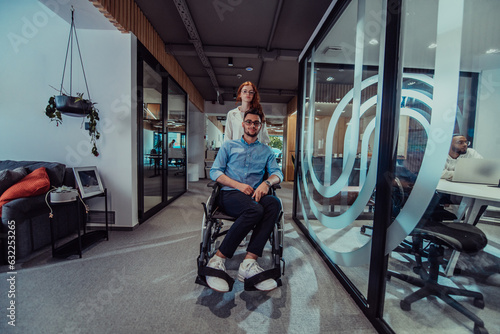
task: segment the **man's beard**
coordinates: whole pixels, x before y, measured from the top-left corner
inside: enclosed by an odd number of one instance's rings
[[[254,137],[258,136],[258,131],[257,131],[253,134],[252,134],[249,132],[245,130],[244,132],[246,132],[244,133],[250,137]]]

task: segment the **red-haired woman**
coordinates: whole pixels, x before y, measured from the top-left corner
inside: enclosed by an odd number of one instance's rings
[[[232,140],[239,139],[244,135],[243,120],[243,116],[245,112],[251,108],[256,108],[262,111],[262,108],[260,104],[260,97],[256,87],[252,82],[248,81],[241,84],[238,90],[237,97],[237,102],[241,101],[241,105],[229,111],[226,118],[225,132],[224,140]],[[265,117],[262,120],[262,128],[258,135],[258,140],[262,143],[269,144],[270,140],[265,121]]]

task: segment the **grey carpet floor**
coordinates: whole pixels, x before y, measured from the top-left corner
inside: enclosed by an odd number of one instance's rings
[[[25,261],[16,264],[15,298],[8,298],[9,285],[6,265],[0,268],[0,333],[302,333],[377,333],[337,280],[291,220],[292,185],[288,182],[280,193],[285,209],[285,251],[286,269],[282,287],[268,293],[244,291],[242,282],[236,282],[232,292],[221,294],[194,283],[196,275],[196,258],[199,253],[202,213],[201,202],[206,201],[211,190],[205,186],[206,180],[190,183],[187,193],[133,231],[111,231],[109,241],[102,241],[86,251],[82,259],[52,259],[48,247]],[[228,273],[234,277],[244,254],[243,247],[227,265]],[[15,301],[15,327],[8,324],[7,309],[11,300]],[[266,253],[261,263],[266,266]]]

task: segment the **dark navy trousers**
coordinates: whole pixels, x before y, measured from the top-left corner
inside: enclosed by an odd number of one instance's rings
[[[279,199],[272,195],[266,195],[257,202],[249,196],[238,190],[227,190],[220,192],[219,203],[226,214],[237,218],[230,228],[222,243],[219,248],[220,252],[226,257],[231,258],[241,242],[251,230],[253,231],[246,251],[261,257],[266,243],[270,236],[277,221],[281,209],[281,205]]]

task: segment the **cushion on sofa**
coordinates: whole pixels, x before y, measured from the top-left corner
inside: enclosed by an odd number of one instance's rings
[[[58,187],[62,186],[66,169],[66,167],[64,164],[53,162],[35,162],[25,166],[29,171],[33,171],[41,167],[45,167],[48,176],[50,181],[50,185],[53,186]]]
[[[45,167],[40,167],[29,174],[22,179],[20,181],[9,188],[0,196],[0,217],[1,215],[1,210],[3,205],[8,202],[14,199],[25,197],[30,197],[42,194],[48,192],[50,188],[50,181],[47,173]]]
[[[2,194],[9,188],[23,178],[28,174],[28,172],[25,167],[19,167],[12,170],[7,169],[3,170],[0,171],[0,195]]]
[[[13,170],[14,169],[22,166],[26,168],[29,173],[41,167],[45,167],[50,180],[52,186],[59,187],[63,184],[66,169],[65,165],[57,162],[35,161],[22,161],[6,160],[2,160],[0,163],[0,170],[7,169]]]

